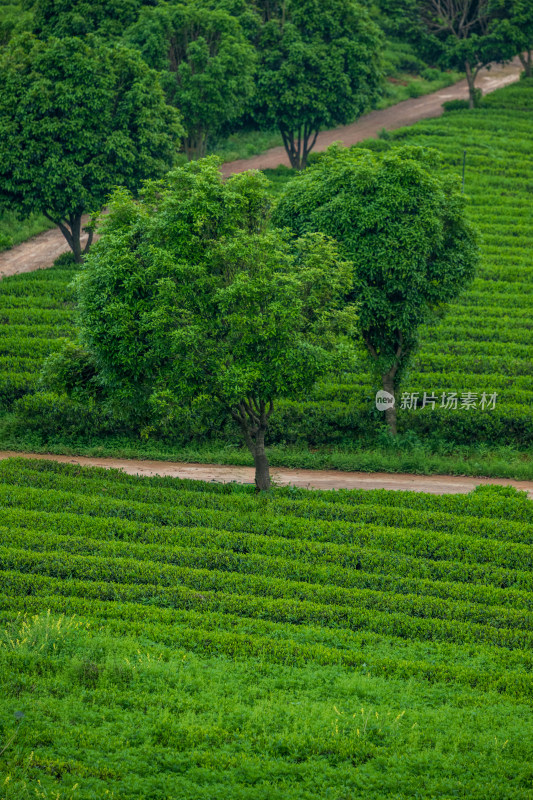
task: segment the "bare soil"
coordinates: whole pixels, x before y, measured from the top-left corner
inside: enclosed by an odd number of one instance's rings
[[[480,484],[496,484],[514,487],[528,492],[529,497],[533,500],[533,482],[496,478],[469,477],[441,475],[421,476],[409,474],[348,472],[332,470],[284,469],[286,468],[271,468],[272,483],[281,486],[293,486],[311,489],[381,489],[423,492],[434,494],[466,494]],[[0,451],[0,460],[15,457],[31,459],[43,459],[63,463],[122,470],[128,474],[143,476],[166,476],[212,482],[254,484],[254,469],[250,467],[161,461],[107,458],[95,458],[63,455],[20,453],[9,451]]]
[[[59,228],[54,228],[37,235],[22,243],[6,251],[0,252],[0,279],[16,274],[30,272],[40,269],[50,267],[61,254],[70,250],[69,246]],[[81,237],[81,243],[84,247],[89,234],[83,233]],[[82,219],[82,225],[87,224],[90,216],[86,215]],[[95,234],[94,241],[98,238]]]

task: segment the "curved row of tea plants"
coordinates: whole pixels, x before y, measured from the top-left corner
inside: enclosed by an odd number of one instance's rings
[[[363,794],[373,799],[464,795],[481,800],[490,784],[493,799],[526,800],[533,785],[529,707],[533,696],[533,505],[522,492],[485,486],[466,496],[432,496],[408,492],[311,492],[287,487],[256,497],[253,487],[127,476],[123,473],[36,460],[12,459],[0,463],[0,747],[7,743],[9,787],[14,798],[39,778],[44,792],[59,790],[77,798],[114,797],[269,798],[345,798]]]

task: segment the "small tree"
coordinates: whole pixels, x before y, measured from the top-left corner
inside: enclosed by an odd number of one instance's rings
[[[172,164],[178,139],[182,131],[176,111],[166,105],[156,74],[145,65],[138,54],[121,46],[108,47],[92,37],[38,40],[28,33],[12,40],[0,58],[0,208],[17,210],[22,217],[36,211],[41,212],[61,229],[78,263],[83,255],[80,240],[82,214],[90,210],[99,210],[113,187],[120,183],[135,191],[143,179],[161,176]],[[92,242],[90,232],[86,252]]]
[[[426,60],[444,67],[465,71],[469,90],[469,107],[474,108],[478,102],[475,83],[478,72],[492,62],[504,62],[513,58],[517,52],[517,42],[509,21],[498,0],[381,0],[381,7],[388,13],[389,23],[399,35],[408,39]]]
[[[507,18],[511,27],[511,34],[516,44],[516,50],[524,69],[526,78],[533,77],[532,62],[533,38],[533,3],[529,0],[494,0],[495,3],[501,14]]]
[[[100,239],[87,258],[78,279],[81,342],[94,360],[98,383],[122,414],[126,413],[140,427],[164,417],[166,425],[186,405],[202,397],[214,398],[222,412],[234,418],[255,461],[257,490],[269,489],[269,471],[265,448],[265,436],[277,399],[307,394],[319,374],[351,353],[349,341],[337,340],[334,330],[352,332],[355,317],[353,309],[335,311],[351,283],[351,263],[339,259],[334,243],[318,233],[293,241],[289,232],[265,229],[268,219],[268,182],[260,173],[247,172],[223,182],[215,158],[192,162],[170,173],[164,181],[148,186],[142,200],[137,202],[123,189],[113,195]]]
[[[372,106],[381,94],[382,76],[381,50],[383,46],[381,33],[364,8],[349,0],[262,0],[258,4],[263,14],[263,24],[257,44],[260,56],[257,78],[256,117],[264,127],[279,127],[291,166],[303,170],[321,128],[345,124],[353,121]]]
[[[376,374],[385,391],[395,396],[403,374],[418,343],[420,326],[427,320],[429,313],[454,297],[473,276],[478,257],[475,233],[464,215],[465,200],[454,177],[443,178],[435,174],[436,154],[418,147],[404,147],[393,149],[382,157],[360,149],[349,150],[333,145],[310,168],[290,182],[274,215],[274,223],[290,227],[298,236],[311,231],[320,231],[336,238],[342,246],[342,253],[354,262],[354,279],[349,301],[359,303],[361,334]],[[386,409],[386,419],[392,434],[396,433],[396,406]]]
[[[177,4],[145,9],[139,20],[127,33],[127,41],[138,47],[147,63],[160,71],[162,83],[169,102],[182,111],[187,132],[184,138],[184,149],[189,159],[204,157],[208,138],[218,133],[222,127],[240,116],[254,89],[253,76],[255,65],[255,50],[246,39],[237,19],[224,11]]]

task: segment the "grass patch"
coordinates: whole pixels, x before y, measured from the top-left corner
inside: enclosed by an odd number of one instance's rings
[[[13,212],[6,211],[0,217],[0,251],[8,249],[44,231],[56,227],[43,214],[34,214],[22,221],[18,219]]]

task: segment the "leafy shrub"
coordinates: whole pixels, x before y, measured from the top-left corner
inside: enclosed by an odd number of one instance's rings
[[[489,497],[496,496],[517,499],[529,502],[528,494],[527,491],[517,489],[517,488],[511,485],[506,486],[498,484],[479,484],[470,494],[477,495],[488,495]]]
[[[436,81],[440,79],[444,74],[437,68],[429,68],[429,67],[421,71],[421,77],[429,81]]]
[[[453,99],[442,103],[442,106],[445,112],[457,111],[467,109],[469,108],[469,101],[465,99]]]
[[[10,235],[0,232],[0,250],[5,250],[11,248],[13,245],[13,239]]]
[[[79,345],[70,341],[66,341],[59,351],[52,353],[44,362],[39,381],[39,389],[46,391],[51,391],[61,394],[67,394],[75,400],[88,401],[91,397],[96,399],[102,396],[102,389],[97,380],[97,369],[91,354]]]
[[[424,90],[420,83],[414,82],[407,85],[407,92],[409,97],[414,98],[420,97],[424,94]]]
[[[59,394],[55,392],[39,392],[35,394],[30,394],[18,399],[14,405],[14,410],[17,416],[19,426],[26,431],[35,431],[47,436],[90,436],[105,433],[115,433],[118,424],[98,411],[93,401],[80,402],[70,398],[65,394]]]

